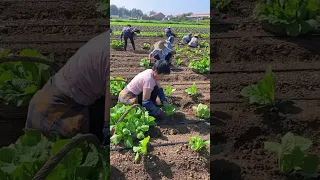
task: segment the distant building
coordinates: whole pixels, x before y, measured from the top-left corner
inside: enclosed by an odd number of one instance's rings
[[[186,18],[191,19],[197,20],[204,19],[210,19],[210,13],[208,14],[193,14],[189,16],[186,16]]]
[[[151,16],[150,17],[151,20],[159,20],[159,21],[163,20],[163,18],[167,17],[162,13],[157,13]]]

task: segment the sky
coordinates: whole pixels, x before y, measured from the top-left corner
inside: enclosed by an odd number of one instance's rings
[[[124,7],[128,9],[132,9],[134,8],[142,10],[143,12],[147,14],[152,10],[156,12],[161,12],[166,15],[175,15],[185,13],[192,12],[195,14],[205,14],[210,13],[210,0],[198,0],[194,1],[190,0],[110,0],[110,4],[112,5],[116,5],[118,7]]]

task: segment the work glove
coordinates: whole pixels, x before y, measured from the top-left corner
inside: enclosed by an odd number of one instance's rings
[[[110,143],[110,127],[108,123],[105,123],[104,126],[103,130],[104,138],[103,145],[109,145]]]
[[[157,121],[158,120],[161,121],[165,121],[169,119],[169,118],[163,111],[159,111],[161,112],[155,117]]]

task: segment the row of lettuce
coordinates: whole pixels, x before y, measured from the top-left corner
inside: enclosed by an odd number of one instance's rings
[[[294,36],[302,35],[312,33],[320,33],[320,0],[267,0],[269,1],[262,0],[257,1],[254,9],[252,13],[255,20],[257,20],[263,23],[265,30],[277,34],[285,35]],[[211,0],[211,6],[215,12],[220,12],[225,13],[232,8],[231,7],[233,0]]]

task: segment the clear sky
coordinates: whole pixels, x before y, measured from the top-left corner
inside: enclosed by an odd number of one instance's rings
[[[152,10],[156,12],[161,12],[165,14],[166,15],[175,15],[185,13],[192,12],[195,14],[203,14],[210,13],[210,0],[194,0],[196,1],[190,0],[110,0],[110,4],[112,5],[116,5],[118,7],[124,7],[128,9],[132,9],[134,8],[142,10],[143,12],[147,14]]]

